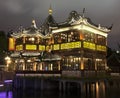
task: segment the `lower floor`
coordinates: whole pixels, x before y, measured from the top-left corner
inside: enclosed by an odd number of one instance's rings
[[[62,68],[65,70],[105,70],[106,64],[106,59],[91,58],[83,57],[84,58],[78,57],[74,57],[71,56],[64,58],[61,63],[62,63]]]
[[[103,58],[99,59],[101,58],[92,58],[82,57],[84,58],[73,56],[66,56],[68,57],[64,57],[60,60],[46,61],[37,61],[38,58],[36,57],[32,57],[18,58],[14,58],[13,60],[14,70],[21,70],[36,71],[53,71],[66,70],[70,71],[79,70],[105,70],[106,66],[107,66],[106,64],[106,60],[105,58],[101,59]]]

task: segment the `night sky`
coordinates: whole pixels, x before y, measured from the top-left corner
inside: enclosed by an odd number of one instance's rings
[[[120,43],[120,4],[120,0],[0,0],[0,30],[3,30],[7,32],[11,30],[16,30],[22,25],[23,27],[27,27],[31,26],[31,23],[32,19],[35,19],[38,27],[39,28],[40,26],[44,21],[48,15],[48,10],[51,4],[53,11],[53,17],[55,18],[56,22],[62,22],[66,20],[68,16],[71,11],[75,10],[79,13],[82,14],[82,11],[84,7],[86,10],[85,16],[90,18],[95,24],[101,24],[101,26],[107,26],[107,27],[111,26],[112,23],[113,25],[113,27],[111,32],[109,33],[108,38],[108,46],[112,48],[113,49],[118,49],[117,44],[118,43]]]

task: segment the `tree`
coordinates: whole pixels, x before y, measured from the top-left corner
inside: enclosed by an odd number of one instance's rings
[[[5,60],[4,60],[7,50],[7,37],[4,31],[0,31],[0,64],[5,64]]]
[[[107,47],[107,59],[111,54],[112,56],[113,50],[111,48]]]

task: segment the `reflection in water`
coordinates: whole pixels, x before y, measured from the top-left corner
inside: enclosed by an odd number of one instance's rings
[[[13,98],[13,96],[11,95],[13,95],[11,91],[7,92],[0,92],[0,98]],[[17,97],[16,96],[16,98],[17,98]]]
[[[99,85],[97,81],[96,84],[96,98],[99,98]]]
[[[81,92],[80,88],[78,87],[70,89],[66,89],[68,90],[66,92],[50,91],[45,91],[47,90],[41,91],[36,91],[32,90],[26,91],[15,91],[11,92],[9,91],[8,93],[4,92],[0,92],[0,98],[119,98],[120,94],[120,88],[114,84],[115,85],[111,85],[111,83],[105,83],[102,81],[98,81],[96,82],[87,82],[82,84],[84,87],[84,92]],[[120,86],[120,82],[118,85]]]

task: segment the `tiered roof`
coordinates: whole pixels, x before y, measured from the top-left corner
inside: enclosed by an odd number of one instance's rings
[[[84,25],[88,27],[92,28],[101,32],[108,33],[110,30],[110,28],[108,28],[100,26],[100,24],[98,25],[94,24],[91,20],[90,18],[87,18],[79,14],[75,11],[71,11],[68,17],[65,22],[57,23],[52,15],[52,10],[51,7],[49,10],[49,14],[42,26],[39,27],[41,28],[37,28],[35,21],[34,19],[32,22],[32,23],[31,27],[27,28],[28,29],[23,29],[19,32],[15,32],[12,34],[10,35],[16,38],[18,37],[27,36],[40,36],[44,38],[45,37],[50,35],[48,34],[54,33],[58,33],[60,28],[60,30],[62,29],[67,28],[69,28],[64,30],[69,30],[72,26],[72,29],[75,29],[80,27],[77,25]]]

